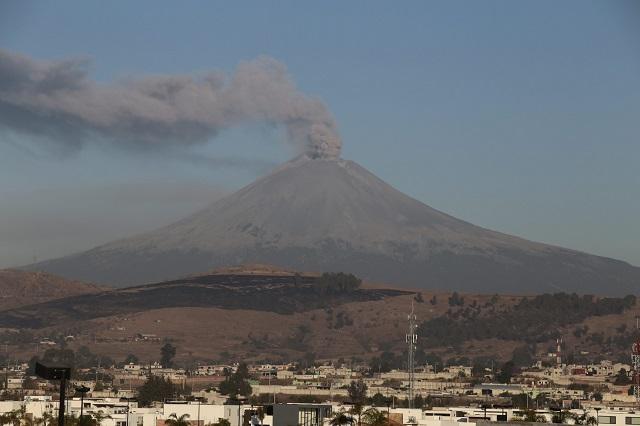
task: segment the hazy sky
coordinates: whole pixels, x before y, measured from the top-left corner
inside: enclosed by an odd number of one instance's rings
[[[640,266],[640,7],[637,2],[568,1],[316,2],[165,2],[161,1],[109,2],[83,0],[62,2],[0,2],[0,48],[37,60],[90,59],[90,77],[100,84],[150,75],[203,73],[214,69],[231,73],[239,63],[267,55],[285,64],[301,92],[322,99],[334,115],[343,140],[343,157],[357,161],[399,189],[440,210],[482,226],[536,240],[621,259]],[[247,183],[296,153],[282,142],[282,130],[254,124],[223,131],[216,139],[187,151],[123,150],[101,143],[68,153],[47,142],[35,144],[24,135],[0,131],[0,267],[13,266],[90,248],[98,244],[156,227],[190,212]]]

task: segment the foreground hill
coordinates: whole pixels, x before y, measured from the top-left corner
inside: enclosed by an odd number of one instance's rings
[[[316,275],[257,270],[219,271],[153,284],[78,295],[8,310],[0,312],[0,327],[13,328],[41,328],[55,325],[60,326],[97,318],[129,314],[164,308],[197,307],[216,307],[230,310],[243,309],[289,314],[330,306],[337,306],[347,303],[374,300],[411,293],[397,290],[359,288],[360,280],[351,275],[337,274]]]
[[[68,280],[51,274],[39,272],[30,272],[12,269],[2,269],[0,272],[0,310],[4,310],[16,308],[27,305],[40,303],[77,295],[93,293],[100,291],[99,287],[94,285],[78,281]]]
[[[555,339],[562,336],[566,346],[566,357],[606,358],[626,361],[631,343],[636,337],[634,323],[640,307],[634,296],[615,298],[570,295],[562,293],[533,296],[452,294],[427,291],[404,291],[358,286],[351,276],[341,275],[320,276],[260,267],[220,269],[204,275],[155,284],[70,297],[0,312],[0,341],[19,357],[27,359],[34,354],[35,344],[45,337],[76,349],[86,345],[92,352],[121,360],[131,352],[146,361],[158,360],[161,345],[168,341],[178,347],[178,360],[188,363],[211,360],[277,360],[359,358],[380,364],[381,368],[403,366],[407,312],[413,307],[419,321],[419,362],[424,362],[425,353],[445,359],[507,360],[515,356],[522,362],[555,350]]]
[[[350,272],[369,280],[422,288],[454,290],[481,293],[501,292],[527,294],[555,291],[619,295],[636,292],[640,287],[640,269],[620,261],[529,241],[479,227],[442,213],[396,190],[353,161],[300,158],[286,164],[271,174],[214,203],[209,207],[178,222],[152,232],[101,246],[86,252],[33,265],[29,269],[44,270],[70,277],[119,286],[170,279],[229,264],[248,263],[268,263],[301,270]]]

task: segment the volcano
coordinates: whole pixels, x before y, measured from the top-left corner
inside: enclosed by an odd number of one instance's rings
[[[171,279],[227,265],[250,263],[273,264],[297,270],[351,272],[367,280],[409,287],[463,291],[479,293],[535,293],[559,291],[615,295],[635,293],[640,285],[640,269],[624,262],[530,241],[479,227],[436,210],[398,191],[356,163],[338,158],[314,158],[304,155],[283,165],[270,174],[182,220],[154,231],[100,246],[85,252],[28,266],[67,277],[116,286],[123,286]]]

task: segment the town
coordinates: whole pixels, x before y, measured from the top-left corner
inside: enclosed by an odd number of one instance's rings
[[[440,425],[444,422],[482,423],[487,422],[545,422],[579,424],[640,424],[637,391],[632,365],[605,360],[592,364],[568,364],[563,362],[559,342],[558,351],[528,367],[516,368],[508,363],[501,365],[414,365],[412,369],[376,369],[369,364],[356,362],[301,364],[240,363],[199,365],[192,369],[173,366],[174,347],[168,343],[163,346],[162,362],[142,364],[132,355],[117,364],[74,369],[66,387],[65,424],[114,426],[211,425],[227,426],[256,425],[290,426],[295,424],[306,426],[353,424],[375,426],[386,425]],[[15,425],[54,425],[58,423],[60,382],[37,377],[33,362],[7,364],[2,370],[3,382],[0,405],[0,423]],[[49,349],[49,356],[60,356],[64,350]]]

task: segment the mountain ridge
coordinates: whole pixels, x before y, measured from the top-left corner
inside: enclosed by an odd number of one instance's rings
[[[397,190],[354,162],[341,159],[312,159],[302,156],[283,165],[268,175],[217,201],[200,211],[160,229],[100,246],[86,252],[29,266],[28,269],[43,269],[66,276],[121,286],[175,278],[222,266],[244,263],[267,263],[298,270],[351,272],[367,280],[423,288],[491,293],[498,292],[535,293],[554,291],[605,294],[624,294],[636,292],[640,283],[640,269],[620,261],[536,242],[476,226],[435,209]]]

